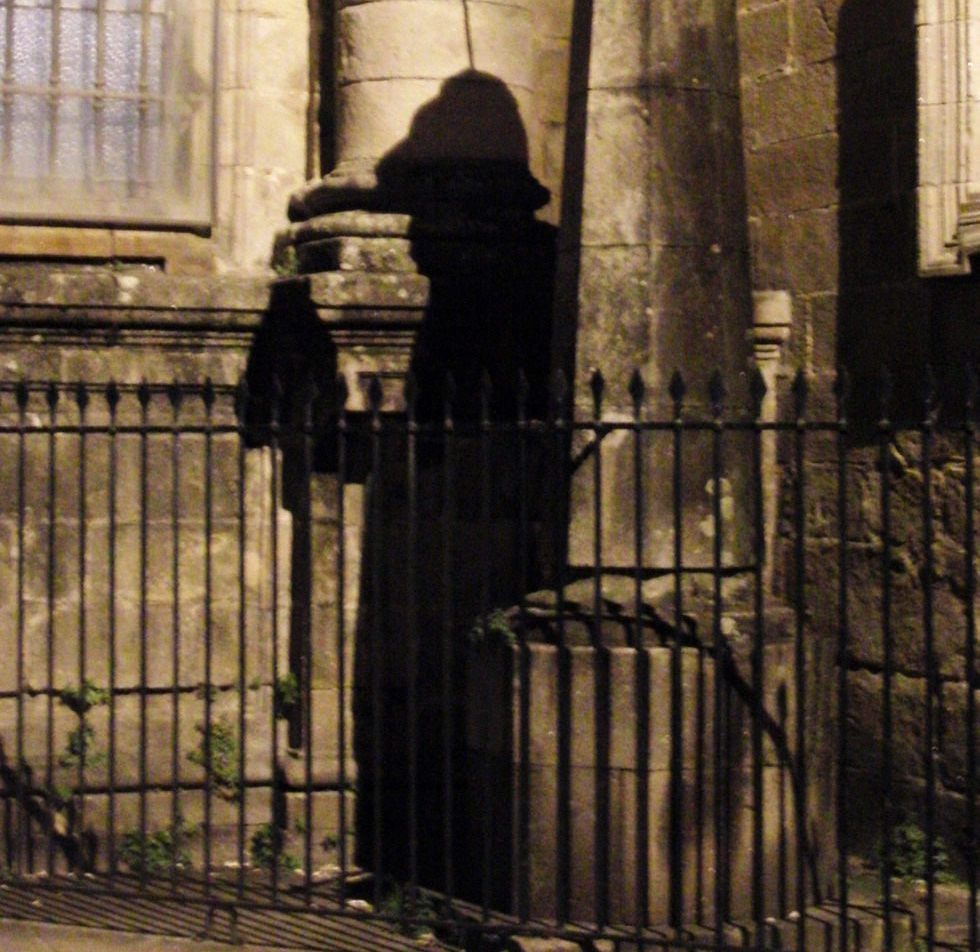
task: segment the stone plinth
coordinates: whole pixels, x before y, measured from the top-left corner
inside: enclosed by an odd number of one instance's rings
[[[720,685],[728,714],[725,766],[720,775],[714,766],[716,665],[709,651],[689,646],[681,649],[679,692],[673,690],[671,648],[566,648],[536,643],[523,646],[481,645],[472,648],[468,660],[466,723],[469,885],[480,896],[484,837],[489,828],[493,851],[491,894],[495,902],[518,912],[522,901],[519,869],[525,865],[527,914],[556,919],[560,892],[559,863],[562,839],[559,810],[564,797],[568,805],[568,913],[573,920],[596,922],[597,829],[608,843],[608,913],[611,924],[635,924],[637,913],[637,870],[644,846],[636,806],[646,798],[647,919],[651,925],[669,922],[672,889],[681,888],[679,907],[684,923],[712,923],[716,885],[715,794],[721,779],[729,913],[733,921],[748,921],[752,915],[753,828],[757,816],[753,795],[751,742],[752,704],[743,691],[745,673],[737,662]],[[793,649],[785,643],[766,647],[762,779],[763,904],[766,916],[783,917],[793,906],[797,835],[795,819]],[[671,871],[672,772],[675,764],[680,767],[678,878]],[[638,763],[637,726],[644,714],[649,727],[645,762]],[[681,751],[675,762],[671,742],[672,719],[681,725]],[[608,712],[608,730],[596,728],[604,704]],[[819,816],[822,806],[811,797],[810,816]],[[491,810],[492,821],[484,826],[483,810]],[[521,831],[521,814],[528,816],[526,833]]]

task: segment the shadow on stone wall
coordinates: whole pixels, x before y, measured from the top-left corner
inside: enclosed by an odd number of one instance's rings
[[[856,421],[874,422],[880,414],[877,386],[882,365],[887,366],[895,382],[894,419],[915,418],[921,406],[921,388],[926,361],[935,361],[941,350],[931,322],[932,307],[928,287],[917,275],[916,187],[917,109],[915,3],[911,0],[882,4],[872,0],[847,0],[840,9],[837,39],[837,89],[840,144],[839,163],[839,294],[837,314],[836,362],[847,368],[855,382],[849,415]],[[831,370],[835,358],[829,348],[812,356],[819,370]],[[816,347],[828,346],[833,332],[829,327],[814,327]]]

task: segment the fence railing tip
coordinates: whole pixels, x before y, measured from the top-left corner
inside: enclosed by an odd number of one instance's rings
[[[726,395],[726,390],[723,377],[720,370],[716,368],[711,375],[708,385],[708,396],[714,410],[719,411]]]
[[[641,408],[645,398],[646,392],[646,386],[642,375],[639,368],[635,368],[632,373],[628,385],[628,392],[632,400],[634,407],[637,411]]]
[[[668,388],[668,392],[675,404],[680,404],[683,400],[686,394],[687,388],[683,376],[679,370],[675,369],[671,377]]]
[[[762,404],[768,392],[768,388],[764,376],[759,368],[755,367],[751,373],[749,383],[749,391],[755,413],[758,414]]]

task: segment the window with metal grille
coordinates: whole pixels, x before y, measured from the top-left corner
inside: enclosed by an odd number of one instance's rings
[[[98,221],[150,225],[207,226],[211,220],[215,33],[217,5],[207,0],[0,0],[0,217],[8,219]]]

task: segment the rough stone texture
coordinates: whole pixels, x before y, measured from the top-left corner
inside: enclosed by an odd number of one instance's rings
[[[561,834],[558,818],[563,786],[559,736],[569,736],[566,765],[571,829],[570,916],[590,921],[595,917],[596,835],[599,825],[608,831],[611,922],[632,923],[636,913],[635,879],[640,844],[636,805],[641,778],[648,797],[649,913],[652,922],[667,922],[672,879],[669,849],[672,708],[678,704],[685,741],[682,750],[683,909],[692,920],[698,907],[710,916],[715,879],[714,796],[716,781],[712,758],[717,667],[708,654],[695,648],[682,649],[680,694],[672,692],[670,647],[645,649],[649,696],[638,700],[635,693],[641,654],[631,648],[568,648],[564,671],[558,646],[534,643],[524,649],[485,644],[469,650],[467,662],[467,706],[468,796],[494,812],[491,828],[496,856],[510,855],[510,862],[494,862],[492,894],[515,910],[519,908],[521,863],[528,863],[529,913],[550,918],[556,915]],[[780,916],[795,866],[796,833],[791,817],[795,798],[791,772],[795,748],[794,653],[791,645],[772,643],[765,650],[766,685],[763,706],[772,724],[765,730],[763,780],[764,899],[769,915]],[[725,678],[731,749],[725,779],[731,910],[734,918],[749,915],[753,825],[758,816],[751,785],[751,713]],[[815,830],[827,814],[831,786],[818,768],[808,778],[808,811]],[[638,777],[636,728],[642,709],[649,722],[649,758]],[[821,725],[809,725],[808,764],[827,763],[827,750],[816,743]],[[833,853],[822,841],[811,843],[820,877],[831,874]],[[597,718],[604,699],[613,716],[597,757]],[[486,831],[477,819],[468,821],[472,855],[479,855]],[[506,778],[487,802],[487,777]],[[563,716],[558,694],[565,683],[571,700]],[[467,883],[479,895],[481,872],[475,867]],[[530,819],[527,841],[518,826],[522,808]],[[609,815],[600,812],[600,791],[607,789]]]
[[[575,415],[589,419],[594,412],[589,382],[593,369],[601,369],[608,383],[601,410],[610,419],[630,419],[633,409],[625,386],[634,368],[643,371],[649,389],[647,407],[659,415],[671,410],[665,383],[678,365],[689,375],[691,403],[704,407],[706,379],[715,368],[725,372],[733,404],[744,401],[751,315],[737,91],[738,75],[733,42],[734,11],[702,3],[685,8],[615,0],[594,5],[591,24],[578,27],[591,42],[590,55],[576,48],[570,85],[569,149],[577,164],[565,168],[566,205],[560,235],[559,284],[569,287],[559,297],[552,362],[574,378]],[[643,459],[653,485],[644,527],[649,560],[666,565],[671,558],[664,527],[671,525],[669,456],[661,453]],[[689,558],[710,560],[710,540],[696,528],[709,519],[707,455],[691,457],[684,497]],[[590,466],[582,467],[573,490],[569,540],[571,564],[586,565],[591,561]],[[633,564],[632,519],[614,507],[602,539],[604,565]],[[612,486],[629,471],[628,443],[618,433],[603,441],[603,462],[608,458]],[[733,505],[724,558],[739,558],[747,540],[739,522],[747,505]],[[731,456],[724,491],[741,501],[745,484]],[[567,204],[577,188],[582,188],[581,209]]]

